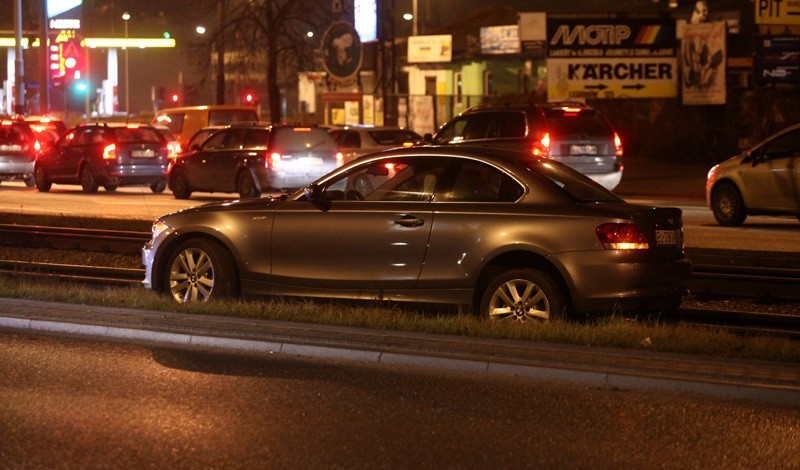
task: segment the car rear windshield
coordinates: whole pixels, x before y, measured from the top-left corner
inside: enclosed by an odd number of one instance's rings
[[[273,143],[277,150],[283,152],[293,152],[307,150],[327,151],[335,149],[335,140],[323,128],[299,128],[281,128],[273,130],[275,134]]]
[[[584,109],[577,113],[570,113],[560,109],[551,109],[545,111],[548,132],[550,132],[551,136],[582,135],[611,138],[613,133],[604,119],[594,110],[588,110]]]
[[[374,130],[368,131],[369,135],[380,145],[401,145],[407,142],[418,142],[422,140],[421,136],[410,130]]]
[[[527,167],[548,180],[557,186],[571,198],[577,202],[617,202],[622,201],[616,195],[591,179],[576,171],[562,164],[545,160],[525,162]]]
[[[118,128],[114,130],[116,141],[119,143],[160,143],[164,141],[164,139],[156,129],[149,127],[139,127],[135,128]]]
[[[225,125],[237,122],[258,121],[258,116],[255,110],[209,110],[209,120],[208,125]]]
[[[30,137],[29,136],[25,129],[20,126],[14,125],[2,125],[0,128],[0,145],[6,146],[9,145],[21,145],[29,142]]]

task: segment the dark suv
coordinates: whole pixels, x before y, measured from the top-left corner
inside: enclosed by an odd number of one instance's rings
[[[89,123],[79,125],[71,129],[50,149],[40,155],[36,162],[34,175],[37,188],[44,192],[49,191],[53,183],[80,184],[86,193],[95,193],[101,184],[108,192],[116,190],[119,186],[134,185],[148,185],[154,193],[162,193],[166,188],[166,173],[169,161],[167,142],[158,130],[146,124],[106,123]]]
[[[272,125],[260,123],[234,124],[214,132],[198,147],[178,157],[171,165],[169,171],[169,186],[176,198],[182,199],[189,198],[193,191],[214,192],[238,192],[241,198],[259,197],[264,191],[277,192],[303,187],[334,169],[342,164],[342,155],[337,150],[333,138],[321,127],[305,125]]]
[[[21,121],[8,119],[0,121],[0,181],[22,179],[28,187],[33,186],[33,172],[35,159],[41,148],[41,144],[37,139],[36,134],[27,123]]]
[[[612,191],[621,180],[623,168],[622,161],[623,150],[621,140],[608,121],[599,111],[582,103],[568,102],[538,104],[522,103],[492,104],[480,105],[469,109],[448,121],[432,138],[433,142],[439,144],[482,146],[514,149],[538,156],[548,157],[563,163],[583,173]]]

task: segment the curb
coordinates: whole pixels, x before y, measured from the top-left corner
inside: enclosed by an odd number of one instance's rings
[[[179,331],[160,331],[150,317],[141,325],[116,326],[105,324],[105,320],[88,323],[83,320],[63,321],[63,312],[58,320],[41,318],[43,312],[61,305],[44,302],[21,301],[29,308],[34,305],[39,310],[38,319],[7,312],[8,303],[0,301],[0,329],[35,332],[45,334],[100,338],[153,345],[216,349],[261,354],[283,354],[289,356],[373,363],[394,366],[410,366],[492,376],[522,377],[543,380],[555,380],[588,386],[701,394],[729,398],[797,405],[800,401],[800,372],[784,381],[769,380],[792,368],[791,365],[740,363],[733,364],[736,375],[725,369],[731,363],[724,361],[638,351],[581,348],[562,345],[529,345],[524,351],[512,341],[486,341],[462,338],[440,338],[436,335],[407,334],[341,327],[324,327],[309,325],[309,329],[319,328],[305,337],[296,333],[302,329],[294,325],[292,330],[276,333],[283,325],[277,324],[272,333],[239,337],[229,331],[216,334],[209,329],[199,332],[194,327]],[[512,349],[538,356],[540,352],[548,353],[549,358],[533,360],[523,354],[511,356],[492,353],[492,345],[506,345]],[[601,365],[607,360],[620,359],[619,353],[641,365],[664,361],[649,370],[633,365]],[[71,307],[90,308],[94,318],[101,309],[108,315],[129,315],[129,309],[104,309],[63,304],[68,311]],[[174,320],[181,315],[157,312],[158,317]],[[595,363],[585,359],[570,360],[578,353],[591,356]],[[226,318],[223,323],[236,324],[238,320]],[[191,315],[200,323],[207,318]],[[269,328],[269,321],[255,322]],[[249,328],[255,321],[248,320],[244,326]]]

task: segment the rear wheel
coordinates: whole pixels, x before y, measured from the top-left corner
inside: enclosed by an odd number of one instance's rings
[[[171,180],[171,189],[175,198],[182,199],[188,199],[191,195],[192,192],[187,180],[186,176],[182,170],[178,170],[172,173]]]
[[[746,210],[742,196],[738,189],[733,185],[729,183],[723,183],[713,191],[711,198],[711,208],[715,218],[720,225],[729,226],[737,226],[742,224],[747,216]]]
[[[88,164],[84,164],[81,168],[80,173],[80,183],[82,187],[84,193],[95,193],[98,189],[99,185],[91,169]]]
[[[41,166],[37,165],[34,171],[34,182],[36,187],[38,191],[43,192],[47,192],[51,189],[52,185],[47,176],[45,170]]]
[[[552,278],[543,272],[532,269],[514,269],[499,274],[490,281],[483,293],[479,309],[482,318],[492,321],[518,322],[531,321],[548,321],[566,318],[566,304],[562,293]]]
[[[203,239],[190,239],[180,244],[175,252],[170,256],[166,265],[166,271],[163,288],[176,302],[183,303],[205,301],[215,298],[222,298],[234,296],[238,287],[232,258],[222,247],[215,242]]]
[[[159,194],[164,192],[167,186],[167,184],[166,179],[161,179],[157,181],[150,184],[149,186],[152,192],[156,194]]]
[[[241,198],[255,198],[260,197],[260,192],[251,174],[247,171],[242,171],[239,175],[237,179],[237,189]]]

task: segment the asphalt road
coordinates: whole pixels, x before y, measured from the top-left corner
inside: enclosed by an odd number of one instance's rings
[[[134,219],[151,221],[160,215],[204,203],[234,198],[234,194],[198,193],[188,200],[176,200],[169,191],[155,196],[147,187],[120,188],[115,193],[106,193],[101,189],[97,194],[87,195],[82,193],[78,185],[55,185],[49,193],[41,193],[18,182],[4,182],[0,187],[0,212],[8,212]],[[651,205],[680,207],[684,212],[686,247],[800,252],[800,223],[795,217],[749,217],[743,227],[722,227],[716,223],[711,212],[704,204],[702,200],[671,197],[657,197],[638,196],[625,198],[630,201]]]
[[[693,395],[593,388],[527,379],[474,377],[464,374],[294,358],[283,355],[253,355],[147,347],[96,341],[0,333],[0,461],[5,468],[54,468],[141,467],[182,468],[496,468],[795,468],[800,466],[800,409],[707,398]]]

